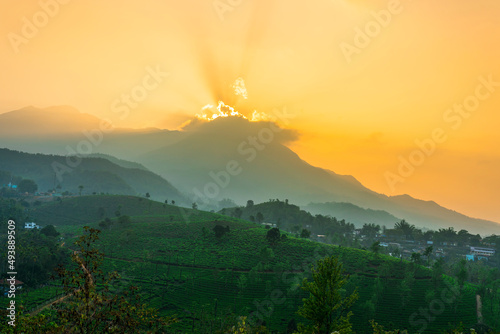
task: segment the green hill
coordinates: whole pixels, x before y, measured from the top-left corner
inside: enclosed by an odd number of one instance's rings
[[[83,186],[83,193],[88,194],[95,193],[107,193],[125,195],[143,195],[147,193],[158,200],[173,199],[180,203],[184,200],[179,191],[163,178],[149,171],[139,168],[126,168],[103,158],[82,158],[78,160],[73,159],[74,164],[68,162],[67,158],[63,156],[24,153],[0,148],[0,170],[11,173],[23,178],[34,180],[37,184],[40,192],[56,188],[61,192],[79,193],[79,185]]]
[[[263,223],[275,224],[280,228],[288,231],[299,232],[303,228],[310,230],[316,234],[324,234],[332,236],[336,234],[351,234],[356,226],[342,219],[338,219],[335,217],[320,215],[313,215],[305,210],[301,210],[299,206],[291,204],[286,200],[282,201],[277,199],[258,204],[248,203],[246,207],[232,208],[226,208],[218,212],[233,216],[240,217],[245,220],[259,222],[260,215]],[[238,213],[238,210],[241,214],[241,217]]]
[[[414,332],[426,326],[426,332],[432,333],[462,321],[467,327],[476,323],[475,289],[467,284],[452,303],[443,302],[441,296],[449,284],[457,289],[453,280],[433,279],[432,270],[393,258],[360,250],[323,244],[308,240],[295,238],[290,235],[271,246],[265,237],[268,230],[257,224],[218,214],[176,207],[133,197],[115,196],[89,196],[69,199],[42,206],[32,213],[39,223],[51,220],[65,236],[65,245],[70,246],[74,236],[81,234],[83,223],[104,229],[97,246],[106,254],[105,270],[119,270],[123,279],[113,289],[119,294],[128,283],[140,286],[145,301],[165,315],[176,315],[181,321],[173,328],[184,333],[194,332],[211,333],[233,321],[236,315],[250,315],[250,319],[257,321],[261,318],[270,329],[282,333],[295,322],[303,321],[295,312],[306,295],[298,288],[304,277],[308,277],[310,266],[319,258],[332,254],[339,257],[347,273],[351,274],[347,291],[358,289],[360,297],[353,308],[352,322],[357,333],[368,332],[368,320],[373,318],[387,328],[407,328]],[[115,210],[120,204],[122,213],[130,216],[129,222],[115,218],[106,226],[98,225],[103,216],[98,213],[99,207],[103,207],[106,212]],[[436,300],[444,306],[439,315],[428,320],[418,312],[435,307]],[[218,224],[230,231],[220,238],[215,237],[213,229]],[[47,298],[55,293],[48,291]]]
[[[303,227],[310,224],[314,230],[319,225],[325,225],[318,221],[327,216],[335,218],[334,222],[348,222],[357,227],[361,227],[365,224],[372,223],[380,225],[391,225],[400,219],[384,211],[380,210],[365,209],[350,203],[338,203],[334,202],[326,203],[311,203],[302,209],[296,205],[291,204],[286,200],[272,199],[267,202],[241,207],[242,213],[242,218],[249,220],[253,216],[255,219],[258,212],[262,213],[264,217],[265,222],[280,224],[290,227],[297,225]],[[233,214],[236,208],[226,208],[224,212],[229,214]],[[316,232],[324,234],[325,230]]]
[[[161,215],[167,217],[170,215],[178,215],[185,210],[179,207],[149,200],[141,197],[113,195],[93,195],[89,196],[80,196],[64,198],[60,201],[55,201],[43,204],[37,207],[32,207],[29,212],[29,217],[38,224],[42,226],[50,224],[54,225],[59,228],[63,226],[74,225],[81,226],[99,221],[108,218],[114,218],[121,215],[132,216]]]
[[[382,226],[383,225],[391,225],[397,221],[400,221],[401,219],[385,211],[381,210],[366,209],[350,203],[329,202],[325,203],[309,203],[304,209],[314,214],[333,215],[338,218],[344,218],[358,227],[362,227],[365,224],[371,223]]]

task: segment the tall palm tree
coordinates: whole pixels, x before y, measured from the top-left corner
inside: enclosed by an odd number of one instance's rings
[[[410,224],[403,219],[399,222],[396,222],[394,228],[395,230],[399,230],[400,231],[405,235],[406,239],[411,239],[412,235],[416,228],[415,227],[415,226]]]

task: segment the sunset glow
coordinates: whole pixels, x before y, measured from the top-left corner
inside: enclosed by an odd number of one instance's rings
[[[246,118],[245,116],[234,110],[234,108],[225,104],[224,102],[220,101],[216,108],[212,105],[207,105],[202,108],[203,114],[196,114],[196,117],[200,119],[209,121],[214,120],[220,117],[232,117],[230,116]],[[205,112],[212,111],[212,114],[210,115]]]
[[[238,117],[252,121],[279,121],[272,117],[272,109],[285,106],[297,116],[287,124],[279,124],[300,133],[299,140],[286,144],[308,163],[346,175],[352,175],[368,188],[387,195],[409,194],[417,198],[434,201],[449,208],[474,217],[500,221],[500,130],[500,19],[500,1],[443,0],[394,1],[335,0],[293,1],[245,1],[222,12],[209,1],[71,1],[63,5],[43,22],[34,21],[42,8],[37,0],[15,2],[2,1],[3,18],[0,23],[2,61],[0,65],[0,113],[31,106],[70,105],[81,111],[110,121],[118,128],[142,128],[181,129],[195,118],[205,121],[228,117]],[[147,68],[171,73],[159,81]],[[112,103],[117,99],[128,112],[117,112]],[[410,164],[408,175],[401,175],[403,160]],[[455,111],[455,105],[463,105],[461,111]]]

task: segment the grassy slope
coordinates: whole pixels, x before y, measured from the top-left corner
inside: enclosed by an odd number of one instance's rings
[[[428,269],[417,267],[414,281],[409,284],[409,301],[402,306],[400,287],[403,283],[405,269],[410,269],[410,265],[385,256],[377,257],[367,251],[345,248],[341,248],[290,237],[271,248],[273,256],[266,258],[261,255],[261,250],[270,246],[264,238],[267,230],[252,223],[202,211],[184,210],[171,206],[132,197],[116,196],[91,196],[64,200],[62,204],[50,204],[38,209],[35,215],[39,221],[52,221],[63,232],[81,235],[81,225],[91,223],[96,226],[99,219],[97,209],[100,205],[109,212],[122,205],[122,213],[132,217],[132,223],[126,226],[113,225],[109,230],[103,231],[99,247],[104,251],[108,259],[105,263],[107,269],[117,269],[123,276],[122,282],[131,283],[141,286],[146,300],[164,314],[177,314],[182,321],[177,327],[184,332],[199,328],[200,322],[194,319],[211,319],[216,312],[218,318],[231,311],[242,316],[256,309],[255,304],[269,299],[275,289],[287,297],[285,301],[275,307],[266,321],[270,328],[283,332],[289,320],[294,317],[301,322],[295,313],[305,295],[296,287],[306,275],[303,271],[314,262],[311,256],[333,254],[339,256],[347,272],[352,274],[348,291],[358,288],[360,298],[353,308],[354,316],[352,320],[358,332],[366,332],[369,318],[374,318],[384,326],[409,327],[409,316],[419,308],[428,308],[431,300],[424,295],[434,287]],[[476,322],[473,291],[466,291],[454,315],[450,306],[429,325],[430,330],[458,320],[470,325]],[[374,294],[374,286],[377,276],[381,276],[382,290],[373,310],[367,304]],[[216,239],[211,229],[217,224],[230,226],[230,233],[220,240]],[[415,331],[420,327],[411,327]]]
[[[37,224],[42,225],[52,224],[58,227],[70,225],[81,225],[98,221],[107,217],[114,218],[117,210],[123,215],[134,216],[146,215],[150,214],[155,215],[163,215],[180,214],[180,208],[178,207],[157,202],[138,197],[130,196],[108,195],[93,195],[91,196],[80,196],[62,199],[61,203],[56,201],[47,203],[31,209],[30,215]],[[100,215],[99,208],[104,208],[104,215]]]

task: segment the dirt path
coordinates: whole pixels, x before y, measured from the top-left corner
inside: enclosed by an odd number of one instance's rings
[[[67,295],[66,295],[45,305],[29,313],[32,315],[35,315],[41,311],[53,305],[62,301],[71,295],[71,294]]]
[[[483,321],[482,310],[482,304],[481,297],[478,293],[478,295],[476,295],[477,315],[477,321],[480,325]]]

